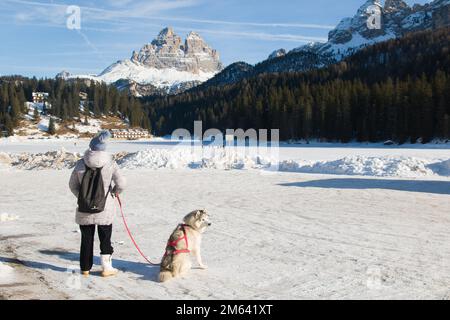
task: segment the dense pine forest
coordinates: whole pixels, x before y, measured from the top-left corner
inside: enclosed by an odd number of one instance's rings
[[[144,113],[141,101],[131,96],[126,92],[121,92],[113,86],[109,86],[93,82],[89,83],[81,80],[76,80],[66,81],[62,79],[30,79],[18,76],[0,77],[0,131],[5,131],[9,136],[18,125],[24,114],[27,113],[25,102],[32,101],[32,92],[45,92],[49,93],[48,101],[44,107],[47,113],[56,117],[63,121],[83,121],[85,116],[91,116],[98,117],[104,115],[109,115],[118,116],[124,119],[128,119],[131,126],[150,129],[150,123],[148,115]],[[80,96],[80,92],[86,94],[87,98],[85,102],[81,102],[84,108],[80,108]]]
[[[169,134],[176,128],[192,129],[194,120],[202,120],[204,128],[217,128],[223,130],[227,128],[280,128],[281,139],[318,139],[347,142],[352,140],[377,142],[390,139],[401,143],[421,141],[425,143],[435,138],[450,139],[450,28],[411,34],[404,37],[368,47],[345,60],[329,67],[304,73],[265,74],[230,85],[197,89],[175,96],[147,100],[145,106],[149,113],[155,133],[159,135]]]

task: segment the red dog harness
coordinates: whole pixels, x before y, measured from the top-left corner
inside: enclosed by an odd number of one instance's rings
[[[181,241],[184,240],[186,245],[186,249],[175,250],[170,254],[176,255],[182,253],[190,253],[188,240],[186,232],[185,227],[189,227],[188,225],[184,224],[180,224],[179,226],[183,232],[184,236],[173,241],[168,241],[167,246],[167,247],[171,247],[176,248],[177,244]],[[166,256],[168,255],[168,250],[166,249],[165,257]]]

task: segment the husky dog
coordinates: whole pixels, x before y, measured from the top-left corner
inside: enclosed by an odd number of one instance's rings
[[[164,282],[173,278],[183,276],[190,270],[192,266],[190,258],[190,254],[195,256],[200,268],[207,269],[207,266],[203,264],[201,254],[201,242],[202,234],[211,223],[209,219],[209,216],[206,210],[196,210],[185,216],[183,220],[184,224],[178,225],[171,235],[166,246],[166,251],[160,265],[159,281]]]

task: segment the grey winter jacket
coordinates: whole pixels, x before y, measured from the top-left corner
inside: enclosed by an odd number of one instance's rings
[[[78,161],[71,175],[69,186],[73,194],[77,197],[80,189],[83,176],[85,172],[85,164],[91,168],[102,168],[102,175],[104,182],[105,190],[105,194],[107,194],[109,187],[113,187],[112,193],[121,193],[124,189],[126,185],[126,181],[120,172],[118,166],[109,153],[102,151],[97,151],[87,150],[83,159]],[[96,214],[91,214],[79,212],[77,207],[75,222],[80,225],[111,225],[114,219],[115,207],[114,200],[111,195],[108,195],[104,211]]]

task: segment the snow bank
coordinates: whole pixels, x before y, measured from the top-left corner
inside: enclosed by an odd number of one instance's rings
[[[224,170],[237,169],[260,169],[271,164],[264,161],[258,156],[250,156],[243,153],[219,148],[210,148],[206,151],[197,153],[193,152],[191,148],[176,148],[174,149],[150,149],[129,154],[118,161],[120,167],[128,169],[137,169],[141,168],[150,169],[159,169],[163,168],[172,169],[181,169],[185,168],[198,169],[220,169]]]
[[[81,158],[81,154],[66,152],[63,148],[62,150],[36,154],[24,153],[17,155],[10,155],[11,159],[11,165],[18,169],[31,170],[54,169],[60,170],[62,169],[73,168],[78,160]]]
[[[400,157],[368,157],[354,156],[332,161],[321,161],[309,164],[303,164],[292,161],[285,161],[280,164],[280,171],[327,174],[348,175],[381,176],[395,176],[408,177],[432,175],[435,173],[430,167],[429,160],[425,160],[411,157],[406,158]]]
[[[193,152],[189,146],[170,149],[149,149],[132,153],[123,152],[115,155],[116,160],[121,168],[133,170],[138,169],[214,169],[221,170],[244,169],[272,169],[278,167],[279,171],[324,174],[375,176],[415,177],[439,175],[444,176],[450,176],[450,159],[443,161],[439,161],[414,157],[390,156],[351,156],[332,161],[276,160],[256,154],[250,154],[233,149],[211,148],[200,149],[200,152]],[[0,153],[0,165],[27,170],[56,169],[60,170],[73,168],[82,155],[76,153],[72,153],[62,150],[35,154],[28,153],[16,154]]]
[[[435,173],[442,176],[450,176],[450,159],[445,161],[434,163],[429,165],[429,168]]]
[[[203,158],[201,163],[200,168],[205,168],[226,170],[237,169],[261,169],[270,167],[271,161],[263,157],[256,155],[252,156],[243,154],[238,152],[227,152],[223,151],[217,151],[212,154],[208,156]]]
[[[12,215],[8,213],[1,213],[0,216],[0,222],[14,221],[19,219],[19,217],[14,215]]]
[[[128,154],[119,161],[120,167],[128,169],[159,169],[163,168],[172,169],[190,168],[195,169],[218,169],[222,170],[241,169],[267,169],[278,165],[280,171],[289,172],[346,175],[383,176],[411,177],[439,175],[450,176],[450,160],[434,163],[430,160],[411,157],[399,157],[395,156],[379,157],[373,157],[353,156],[331,161],[304,161],[286,160],[278,162],[263,156],[256,155],[250,156],[240,152],[228,151],[221,149],[213,149],[207,154],[196,155],[188,149],[151,149]]]
[[[175,149],[171,150],[165,149],[150,149],[129,154],[117,161],[121,168],[132,169],[137,169],[142,168],[151,169],[168,168],[170,169],[187,168],[199,160],[189,149]]]

